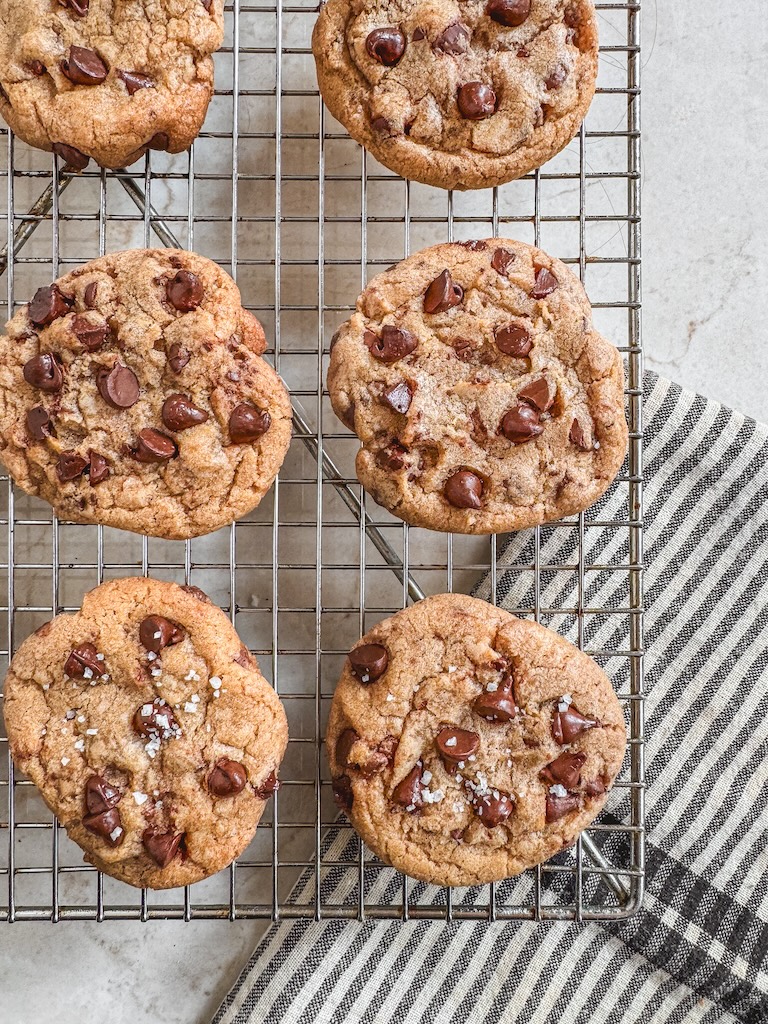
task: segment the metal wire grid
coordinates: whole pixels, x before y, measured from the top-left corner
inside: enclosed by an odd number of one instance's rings
[[[295,418],[294,443],[273,491],[253,514],[212,536],[184,543],[150,540],[108,529],[60,523],[47,507],[4,482],[5,597],[0,656],[6,661],[25,636],[56,612],[77,609],[84,592],[106,579],[144,573],[202,586],[228,613],[286,704],[291,734],[280,790],[246,854],[227,871],[192,888],[161,893],[134,890],[82,864],[81,855],[4,752],[0,777],[0,872],[8,898],[0,913],[7,920],[292,917],[534,919],[617,919],[637,912],[643,891],[642,517],[640,291],[639,2],[598,4],[602,42],[598,95],[577,141],[541,171],[501,189],[456,195],[405,183],[376,165],[325,112],[317,94],[309,43],[316,7],[259,5],[236,0],[226,10],[227,39],[216,59],[217,90],[202,134],[188,155],[152,154],[129,170],[69,175],[52,159],[5,136],[6,245],[1,255],[8,315],[41,284],[103,252],[134,245],[181,245],[216,259],[238,279],[245,302],[261,318],[274,344],[268,353],[293,392]],[[369,502],[353,475],[355,444],[335,419],[323,390],[329,338],[372,274],[424,244],[507,233],[535,242],[575,265],[592,297],[597,324],[626,354],[629,461],[618,481],[622,512],[607,519],[589,513],[526,533],[514,549],[504,549],[504,538],[454,538],[409,528]],[[383,616],[426,594],[481,585],[494,603],[512,578],[518,612],[565,631],[609,670],[625,708],[630,736],[628,760],[612,797],[622,816],[603,815],[568,853],[512,882],[453,892],[417,884],[380,865],[360,843],[349,860],[349,826],[334,811],[322,744],[327,709],[343,657],[359,635]],[[591,563],[586,555],[594,531],[609,542],[605,559]],[[563,561],[549,560],[565,530],[575,539]],[[551,595],[571,589],[578,601],[560,605]],[[607,588],[614,594],[604,605],[589,599]],[[607,623],[614,640],[601,647],[600,628]]]

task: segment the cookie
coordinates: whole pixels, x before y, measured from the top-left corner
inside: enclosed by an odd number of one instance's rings
[[[330,0],[321,8],[312,39],[320,90],[331,113],[380,163],[406,178],[448,189],[475,189],[498,185],[523,176],[552,158],[575,136],[594,95],[598,58],[597,23],[591,0],[421,0]]]
[[[31,778],[67,833],[84,851],[87,862],[131,885],[163,889],[194,883],[226,867],[250,843],[267,801],[278,786],[277,771],[287,743],[287,724],[282,705],[223,612],[198,589],[139,577],[106,582],[86,595],[79,613],[59,615],[32,634],[14,656],[5,681],[5,717],[11,752],[16,766]]]
[[[213,91],[213,63],[210,55],[220,47],[223,36],[223,0],[159,0],[152,4],[107,0],[4,0],[0,14],[0,114],[16,134],[29,145],[55,153],[72,169],[83,170],[92,158],[103,167],[118,168],[132,163],[150,149],[175,153],[187,149],[200,131]]]
[[[596,663],[554,632],[468,596],[447,594],[428,598],[376,625],[349,654],[333,699],[326,738],[335,798],[367,845],[380,859],[406,874],[433,884],[456,886],[485,883],[515,875],[568,847],[600,811],[622,762],[627,738],[621,708],[609,681]]]
[[[271,485],[290,444],[291,402],[279,377],[261,357],[266,343],[260,323],[242,307],[237,285],[216,264],[193,253],[170,249],[121,251],[90,262],[37,291],[31,302],[16,313],[0,341],[0,458],[21,488],[48,501],[61,518],[81,523],[98,523],[167,538],[188,538],[213,531],[255,508]]]
[[[378,503],[406,522],[431,529],[476,534],[517,530],[561,518],[587,508],[605,491],[622,466],[628,437],[624,413],[622,361],[617,349],[593,330],[590,304],[579,281],[562,263],[521,242],[503,239],[442,244],[422,251],[374,278],[359,298],[355,312],[333,337],[327,384],[335,412],[363,443],[355,464],[360,481]]]

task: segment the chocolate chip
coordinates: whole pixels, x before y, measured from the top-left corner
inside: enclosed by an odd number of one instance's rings
[[[352,650],[348,655],[351,669],[360,681],[366,684],[378,680],[385,672],[388,666],[389,658],[386,648],[378,643],[360,645]]]
[[[252,442],[267,432],[271,424],[271,418],[270,413],[247,403],[240,403],[233,410],[229,418],[228,426],[230,441],[237,444]]]
[[[60,453],[56,466],[56,472],[59,479],[62,483],[73,481],[82,475],[88,464],[87,460],[74,451],[68,450]]]
[[[549,411],[555,399],[555,390],[545,376],[532,381],[523,388],[518,394],[518,398],[532,405],[541,412]]]
[[[544,83],[547,90],[555,90],[561,87],[567,78],[568,72],[567,68],[560,62],[545,79]]]
[[[535,267],[535,281],[534,286],[529,295],[535,299],[543,299],[554,291],[558,286],[558,280],[550,270],[544,267]]]
[[[175,309],[181,312],[187,312],[195,310],[201,303],[203,298],[203,286],[198,276],[190,271],[186,270],[179,270],[175,276],[166,282],[166,295],[169,302]]]
[[[143,737],[155,740],[162,739],[167,739],[180,735],[180,730],[171,706],[161,698],[155,698],[152,702],[148,701],[138,707],[133,716],[133,726],[136,732]]]
[[[528,355],[532,348],[532,340],[527,328],[517,324],[510,324],[496,329],[494,336],[495,343],[502,353],[518,358],[522,358]]]
[[[433,49],[438,50],[450,55],[457,55],[465,53],[469,49],[470,33],[468,28],[460,22],[455,22],[444,29],[435,40],[433,44]]]
[[[599,722],[586,718],[572,703],[566,711],[555,710],[551,725],[552,736],[558,744],[569,744],[585,731],[597,726]]]
[[[226,797],[238,794],[245,788],[247,781],[247,774],[244,766],[240,763],[225,757],[217,762],[208,779],[208,788],[216,797]]]
[[[189,363],[190,358],[190,354],[179,342],[174,342],[168,351],[168,362],[173,372],[178,373]]]
[[[259,786],[255,788],[255,793],[258,798],[265,801],[280,789],[280,783],[274,770],[266,776],[264,780]]]
[[[33,440],[42,441],[53,433],[53,422],[49,413],[43,406],[37,406],[28,410],[26,417],[26,425],[29,433]]]
[[[408,453],[408,449],[398,442],[393,440],[390,444],[378,451],[376,455],[376,463],[383,468],[394,471],[398,471],[404,468],[405,464],[405,457]]]
[[[139,432],[136,447],[130,450],[131,456],[138,461],[144,463],[161,463],[176,457],[178,453],[178,449],[173,439],[153,428],[145,428]]]
[[[391,130],[392,126],[386,118],[381,116],[377,116],[371,120],[371,127],[378,132],[387,132]]]
[[[467,470],[460,470],[450,476],[444,485],[443,494],[448,503],[457,508],[471,508],[478,509],[482,507],[483,482],[477,474]]]
[[[32,323],[38,327],[44,327],[49,325],[55,320],[65,315],[69,312],[71,300],[62,293],[56,284],[38,288],[28,307],[28,314]]]
[[[405,357],[415,350],[418,344],[418,339],[409,331],[398,328],[393,325],[383,325],[380,337],[370,331],[364,331],[364,341],[372,356],[385,363],[393,363]]]
[[[494,91],[486,84],[479,82],[471,82],[463,85],[458,89],[457,100],[459,111],[465,119],[478,120],[484,119],[490,116],[495,112],[497,99]]]
[[[108,70],[104,62],[94,50],[71,44],[68,59],[61,62],[62,73],[73,83],[79,85],[94,85],[99,84],[107,78]]]
[[[169,136],[166,132],[158,132],[150,138],[146,145],[149,149],[157,151],[167,151],[171,142]]]
[[[569,794],[565,796],[558,796],[548,793],[546,797],[546,807],[545,818],[547,823],[551,823],[562,818],[567,814],[579,807],[581,800],[578,794]]]
[[[138,401],[140,389],[137,377],[131,369],[117,362],[111,370],[103,369],[98,372],[96,380],[98,391],[105,402],[115,409],[126,409],[131,407]]]
[[[210,12],[212,5],[212,0],[202,0],[202,3],[206,12]]]
[[[106,322],[96,324],[83,316],[75,316],[71,324],[72,330],[80,343],[89,352],[97,351],[103,345],[110,333],[110,328]]]
[[[451,838],[458,842],[462,840],[465,832],[461,829],[454,829],[450,831]]]
[[[437,278],[432,281],[425,293],[423,305],[424,311],[429,314],[433,314],[445,311],[461,303],[464,293],[462,287],[454,282],[448,270],[446,268]]]
[[[63,381],[63,375],[61,367],[53,353],[41,353],[28,361],[23,368],[23,377],[30,385],[45,392],[56,392],[62,389]]]
[[[489,721],[498,722],[508,722],[515,718],[516,712],[516,704],[511,677],[507,677],[499,683],[496,691],[485,691],[478,696],[473,703],[473,710],[479,715]]]
[[[407,382],[402,381],[386,390],[382,395],[383,401],[394,411],[403,415],[407,413],[412,401],[413,393],[411,386]]]
[[[88,453],[89,458],[88,473],[90,486],[95,486],[108,478],[111,472],[107,459],[101,454],[89,448]]]
[[[100,814],[116,806],[122,798],[120,790],[113,786],[101,776],[94,774],[87,779],[85,789],[85,801],[88,814]]]
[[[145,830],[142,836],[142,841],[145,851],[161,869],[166,868],[173,860],[177,856],[183,852],[182,844],[185,838],[185,833],[176,833],[170,832],[162,833],[150,828]]]
[[[494,828],[510,817],[514,809],[514,802],[512,797],[508,794],[495,789],[483,795],[477,793],[473,794],[473,805],[476,813],[486,828]]]
[[[412,38],[413,41],[420,41],[426,38],[426,32],[421,28],[416,28],[413,33]]]
[[[350,754],[354,745],[360,738],[355,729],[344,729],[337,740],[335,751],[335,760],[343,767],[350,767]]]
[[[509,441],[519,444],[527,442],[542,434],[544,427],[540,424],[538,411],[527,404],[521,403],[516,406],[506,413],[501,422],[501,432]]]
[[[182,585],[181,589],[189,595],[202,602],[210,604],[211,600],[205,592],[199,587],[192,585]],[[246,649],[246,655],[248,653]]]
[[[599,776],[594,779],[587,781],[584,785],[584,791],[591,796],[599,796],[606,792],[606,787],[605,780]]]
[[[138,90],[146,88],[152,88],[156,85],[154,79],[150,76],[142,73],[130,71],[117,70],[117,75],[125,84],[129,95],[135,94]]]
[[[579,448],[586,451],[590,449],[590,446],[586,439],[583,427],[577,418],[574,418],[569,431],[569,440]]]
[[[366,48],[370,57],[385,66],[390,67],[396,65],[402,57],[406,47],[406,38],[400,29],[396,27],[386,27],[372,30],[366,40]]]
[[[36,59],[29,62],[27,66],[32,74],[37,77],[40,77],[46,73],[46,66],[39,60]]]
[[[423,806],[422,789],[422,762],[418,761],[414,767],[395,787],[392,793],[392,801],[412,812],[419,809]]]
[[[166,399],[162,407],[161,416],[164,425],[172,431],[182,431],[205,422],[209,419],[209,414],[195,405],[188,397],[182,394],[173,394]]]
[[[95,308],[96,304],[98,285],[97,287],[97,282],[93,281],[88,284],[85,289],[83,295],[83,301],[86,308],[91,309]]]
[[[515,254],[504,248],[497,248],[494,252],[492,257],[491,264],[492,268],[498,273],[503,276],[508,276],[508,270],[510,266],[516,258]]]
[[[352,789],[350,777],[347,775],[342,775],[332,781],[332,788],[334,799],[339,808],[346,811],[352,809],[354,795]]]
[[[480,737],[476,732],[450,727],[445,727],[436,735],[435,744],[442,759],[451,766],[465,761],[479,749]]]
[[[344,768],[351,768],[357,771],[366,779],[381,771],[392,761],[398,741],[393,737],[387,737],[377,748],[372,749],[366,744],[362,744],[360,749],[365,752],[363,757],[352,758],[351,751],[360,738],[354,729],[345,729],[340,735],[336,745],[335,756],[340,766]]]
[[[581,770],[588,757],[584,752],[573,752],[565,751],[542,769],[540,776],[546,781],[552,784],[561,784],[568,790],[576,789],[580,783]]]
[[[156,654],[160,653],[165,647],[178,644],[185,638],[186,632],[183,627],[163,616],[157,615],[149,615],[142,620],[139,629],[139,638],[142,645],[145,649]]]
[[[85,169],[91,158],[74,147],[62,142],[56,142],[52,144],[52,150],[64,163],[65,168],[71,168],[79,171]]]
[[[89,4],[89,0],[58,0],[59,5],[72,11],[76,15],[83,18],[88,12]]]
[[[489,0],[486,10],[492,20],[506,27],[516,27],[524,23],[530,14],[531,0]]]
[[[248,668],[253,666],[253,660],[247,648],[243,647],[238,653],[233,660],[242,667]]]
[[[105,663],[97,657],[98,651],[94,644],[85,642],[73,648],[64,664],[64,673],[71,678],[89,678],[97,677],[105,673]]]
[[[86,815],[82,820],[83,826],[92,833],[106,840],[109,846],[115,848],[121,845],[125,837],[125,832],[122,826],[119,811],[114,807],[100,813]]]

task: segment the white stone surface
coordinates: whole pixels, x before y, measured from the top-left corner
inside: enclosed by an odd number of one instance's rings
[[[768,293],[760,276],[766,265],[768,230],[768,92],[763,67],[768,38],[763,0],[741,0],[733,14],[729,7],[705,11],[700,0],[644,1],[643,23],[644,327],[646,366],[768,422],[768,338]],[[9,1024],[72,1024],[100,1020],[115,1024],[206,1024],[264,927],[257,923],[112,923],[20,924],[0,927],[1,1018]]]

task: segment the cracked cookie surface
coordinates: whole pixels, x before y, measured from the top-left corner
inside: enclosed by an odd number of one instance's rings
[[[0,15],[0,114],[19,137],[32,146],[57,153],[65,163],[78,170],[87,166],[90,157],[104,167],[115,168],[131,164],[150,148],[176,153],[188,148],[200,131],[213,91],[213,63],[210,55],[220,47],[223,35],[223,0],[5,0]]]
[[[357,831],[380,859],[408,875],[438,885],[476,885],[513,876],[567,848],[600,811],[622,762],[627,737],[621,708],[610,682],[595,662],[552,631],[470,597],[446,594],[426,599],[375,626],[350,653],[334,695],[326,737],[335,797]]]
[[[107,582],[86,595],[79,613],[59,615],[26,639],[14,657],[5,680],[5,716],[11,753],[18,768],[32,779],[45,801],[92,865],[129,884],[160,889],[190,884],[221,870],[243,851],[252,838],[267,801],[277,787],[276,774],[287,743],[287,724],[282,705],[223,612],[198,589],[149,579],[131,578]]]
[[[628,434],[624,412],[622,361],[618,350],[593,329],[589,302],[580,282],[565,265],[533,247],[507,238],[438,245],[417,253],[374,278],[357,301],[356,311],[333,337],[327,383],[334,411],[363,443],[355,461],[358,477],[372,497],[396,516],[416,526],[472,534],[518,530],[580,512],[596,501],[619,472],[626,452]]]
[[[290,399],[278,375],[261,357],[266,345],[262,326],[242,305],[236,284],[218,265],[193,253],[169,249],[121,251],[92,261],[43,288],[10,321],[0,342],[0,458],[23,489],[48,501],[62,518],[81,523],[98,523],[171,539],[192,537],[215,530],[253,509],[273,483],[291,440]]]
[[[416,4],[399,0],[328,0],[320,11],[312,39],[321,94],[334,117],[383,164],[406,178],[445,188],[485,188],[518,178],[550,159],[576,135],[594,94],[598,55],[597,24],[592,0],[421,0]]]

